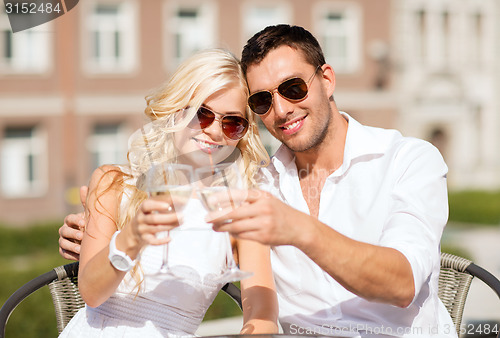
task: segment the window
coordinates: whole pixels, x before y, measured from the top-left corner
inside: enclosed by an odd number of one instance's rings
[[[188,4],[179,2],[172,7],[171,15],[167,21],[167,32],[173,39],[173,43],[172,48],[166,48],[168,56],[166,60],[167,65],[167,69],[171,70],[198,50],[214,47],[215,39],[215,9],[213,5],[210,1],[198,2],[200,3],[192,3]],[[169,62],[173,58],[174,62]]]
[[[12,33],[7,15],[0,13],[0,71],[4,73],[44,73],[48,71],[51,65],[51,48],[52,34],[49,23],[15,33]]]
[[[443,55],[445,62],[447,62],[449,58],[450,54],[450,47],[451,36],[452,30],[450,26],[451,25],[450,14],[448,11],[445,11],[441,14],[442,18],[443,43],[442,45],[443,47]]]
[[[122,73],[134,71],[137,61],[136,34],[137,30],[137,26],[135,18],[135,13],[134,2],[130,1],[102,1],[92,5],[86,23],[85,51],[86,55],[86,70],[90,73]]]
[[[45,191],[46,183],[46,141],[42,132],[37,127],[8,127],[4,130],[4,134],[0,149],[0,182],[2,194],[7,197],[27,197],[36,195],[40,195]]]
[[[268,4],[264,3],[258,4],[254,2],[247,2],[243,7],[243,41],[244,43],[257,32],[270,25],[274,25],[282,23],[290,23],[291,11],[289,5],[283,4]]]
[[[87,145],[88,145],[88,149],[91,155],[91,171],[102,165],[107,164],[121,164],[126,163],[127,159],[126,157],[127,153],[127,137],[124,129],[120,124],[104,123],[94,125],[92,134],[89,139]]]
[[[483,55],[484,48],[483,47],[485,32],[485,20],[484,16],[480,11],[475,13],[471,14],[470,21],[470,25],[471,39],[468,41],[471,45],[469,52],[471,56],[471,61],[473,65],[477,65],[481,63],[481,55]]]
[[[361,20],[359,10],[355,7],[336,8],[336,7],[327,8],[322,7],[320,10],[318,6],[316,12],[316,17],[314,21],[317,22],[315,29],[319,41],[323,49],[327,63],[331,64],[337,73],[352,73],[359,69],[361,61]]]
[[[427,12],[423,9],[416,11],[417,31],[416,42],[418,50],[418,55],[421,60],[425,60],[427,56]]]

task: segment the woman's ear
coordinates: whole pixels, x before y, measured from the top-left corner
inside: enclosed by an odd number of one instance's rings
[[[331,65],[327,64],[325,64],[320,68],[322,69],[322,73],[321,78],[325,87],[325,89],[327,92],[327,97],[331,97],[332,96],[335,89],[335,74],[333,69]]]

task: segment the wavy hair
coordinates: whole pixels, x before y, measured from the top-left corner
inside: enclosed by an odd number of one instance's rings
[[[143,190],[141,179],[153,163],[176,162],[178,155],[173,140],[174,133],[185,128],[194,116],[197,110],[210,96],[219,91],[237,86],[248,96],[248,87],[239,61],[231,52],[221,49],[209,49],[198,52],[183,62],[169,80],[146,97],[147,106],[144,113],[152,122],[148,128],[141,128],[140,136],[130,141],[128,155],[129,167],[130,172],[126,174],[136,177],[137,181],[128,186],[130,201],[127,212],[127,217],[123,217],[118,224],[120,229],[133,218],[140,203],[147,197]],[[238,142],[237,147],[241,153],[240,167],[249,187],[256,186],[256,175],[260,167],[267,166],[270,160],[267,152],[260,138],[256,119],[247,106],[245,110],[245,116],[249,122],[249,128],[244,137]],[[185,110],[186,107],[194,108]]]
[[[175,162],[179,159],[173,140],[174,133],[185,128],[194,116],[198,108],[212,95],[222,90],[239,86],[248,98],[248,87],[239,60],[231,53],[222,49],[209,49],[197,53],[184,61],[178,68],[171,79],[145,97],[147,104],[145,115],[151,120],[129,139],[128,164],[120,167],[122,175],[114,173],[112,186],[116,184],[123,188],[119,216],[116,225],[119,230],[132,221],[140,205],[147,197],[144,187],[145,174],[152,164],[168,161]],[[241,153],[237,163],[249,187],[255,186],[257,173],[260,167],[267,166],[271,160],[260,139],[256,119],[247,106],[245,110],[245,116],[249,122],[249,129],[243,138],[239,140],[237,147]],[[141,280],[137,270],[141,267],[137,265],[131,273],[140,288]]]

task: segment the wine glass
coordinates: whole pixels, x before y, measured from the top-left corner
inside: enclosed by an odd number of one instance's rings
[[[219,164],[195,169],[196,191],[201,202],[207,211],[221,211],[230,212],[242,204],[241,199],[233,198],[231,191],[234,193],[235,189],[242,190],[244,185],[238,166],[234,163],[230,164]],[[226,265],[220,278],[226,282],[234,282],[251,276],[253,273],[240,270],[233,257],[231,241],[228,231],[224,233],[227,242],[226,259]],[[215,196],[222,197],[218,199]]]
[[[167,202],[170,206],[167,212],[172,213],[176,213],[178,219],[181,219],[181,215],[192,194],[193,188],[193,168],[189,165],[170,163],[160,163],[162,164],[153,165],[149,170],[147,174],[146,183],[147,190],[150,198],[162,201]],[[177,277],[169,267],[168,262],[169,245],[166,243],[163,250],[162,261],[158,274],[163,274],[173,278]],[[170,236],[170,230],[159,234],[161,236]]]

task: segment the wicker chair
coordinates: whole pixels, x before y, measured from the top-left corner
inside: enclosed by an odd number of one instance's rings
[[[493,275],[481,267],[475,264],[471,261],[464,258],[447,253],[441,253],[441,266],[439,280],[439,287],[438,294],[451,316],[458,333],[460,333],[463,311],[470,286],[473,278],[476,277],[490,287],[497,295],[500,299],[500,281]]]
[[[45,286],[48,285],[52,298],[56,315],[58,331],[61,332],[65,326],[79,309],[85,305],[80,296],[77,285],[78,267],[78,262],[74,262],[69,264],[57,267],[33,279],[14,292],[5,303],[0,310],[0,338],[4,338],[6,325],[9,317],[19,303],[32,293]]]
[[[85,305],[80,295],[78,288],[78,271],[79,263],[75,262],[65,265],[56,267],[50,271],[39,276],[30,281],[13,293],[5,303],[0,310],[0,338],[5,338],[5,333],[6,325],[10,315],[14,310],[27,296],[41,288],[48,285],[52,298],[56,315],[58,332],[60,333],[79,309]],[[232,298],[241,309],[241,293],[239,288],[232,283],[228,283],[221,289]]]

